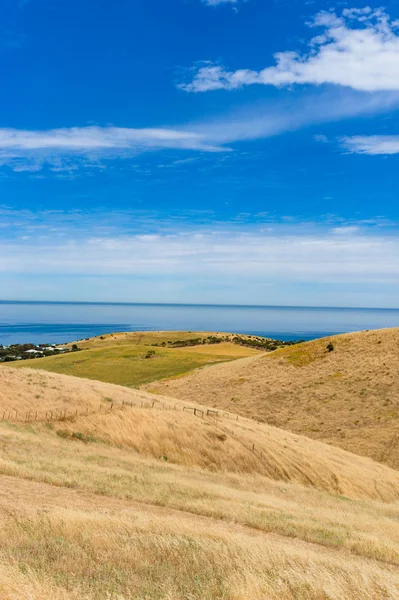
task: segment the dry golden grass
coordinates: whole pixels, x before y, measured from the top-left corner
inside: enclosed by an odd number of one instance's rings
[[[195,354],[202,354],[226,357],[234,357],[239,358],[251,356],[259,356],[262,351],[242,346],[229,342],[220,342],[222,343],[211,345],[202,345],[185,348],[185,352]]]
[[[90,413],[99,411],[101,405],[108,408],[113,401],[116,405],[133,402],[140,405],[142,401],[149,402],[160,400],[143,391],[129,389],[121,386],[28,368],[18,369],[2,366],[0,370],[0,419],[6,411],[6,419],[11,410],[11,420],[15,420],[15,410],[21,418],[27,411],[38,412],[38,420],[42,420],[46,411],[58,411],[65,410],[69,413],[77,411],[82,414],[88,409]]]
[[[0,428],[2,444],[0,467],[0,596],[3,600],[82,600],[131,599],[146,600],[202,600],[287,599],[320,600],[399,599],[399,504],[383,504],[370,500],[352,501],[294,483],[277,482],[261,476],[240,475],[223,472],[211,473],[141,457],[135,453],[99,444],[84,444],[61,439],[55,433],[1,424]]]
[[[87,438],[126,448],[130,448],[141,454],[187,466],[219,471],[258,474],[280,481],[294,481],[308,486],[353,498],[372,498],[387,501],[399,500],[399,473],[369,459],[356,456],[333,447],[265,425],[243,419],[239,422],[225,418],[195,417],[187,412],[183,412],[178,404],[176,410],[127,408],[110,413],[94,414],[62,423],[59,427],[63,435],[83,434]]]
[[[243,418],[198,417],[182,410],[184,403],[159,397],[156,409],[121,407],[119,401],[148,402],[153,396],[141,391],[37,371],[0,369],[1,404],[11,401],[24,410],[35,411],[39,404],[51,408],[57,403],[90,406],[90,415],[60,422],[0,423],[0,600],[359,600],[399,600],[399,474],[385,466],[335,448]],[[115,399],[113,412],[97,412],[104,397]]]
[[[151,390],[182,399],[188,399],[264,421],[273,425],[315,438],[399,468],[399,380],[397,376],[399,369],[399,328],[355,333],[327,338],[284,349],[259,357],[238,360],[233,363],[213,366],[177,379],[151,384]],[[330,340],[334,344],[335,350],[329,353],[325,348]]]
[[[166,397],[154,396],[144,391],[130,390],[114,385],[27,369],[20,370],[0,368],[0,410],[10,410],[22,412],[30,409],[39,422],[45,420],[45,412],[63,409],[72,418],[58,422],[59,435],[99,441],[131,449],[141,454],[187,466],[240,473],[257,473],[276,480],[293,481],[354,498],[368,497],[388,501],[399,499],[399,473],[366,458],[355,456],[333,447],[244,418],[236,420],[232,414],[224,416],[207,416],[205,406],[194,405],[203,411],[196,416],[189,410],[192,405]],[[124,407],[123,403],[133,403],[133,407]],[[115,407],[110,410],[111,400]],[[79,416],[73,416],[77,409]]]

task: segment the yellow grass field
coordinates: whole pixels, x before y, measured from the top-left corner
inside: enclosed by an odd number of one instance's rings
[[[78,342],[81,352],[30,360],[28,367],[117,384],[129,387],[136,387],[156,380],[187,373],[195,369],[215,363],[228,361],[247,356],[259,355],[260,351],[239,346],[233,343],[210,344],[184,348],[160,347],[161,342],[207,337],[210,333],[184,332],[130,332],[101,336]],[[26,368],[26,361],[6,363],[16,368]],[[155,353],[151,358],[144,358],[149,350]],[[212,334],[220,337],[225,334]]]
[[[60,437],[93,441],[132,450],[139,454],[190,467],[198,467],[209,470],[262,475],[272,479],[295,482],[355,498],[367,497],[386,501],[399,500],[399,473],[366,458],[358,457],[327,445],[259,423],[227,413],[208,415],[206,406],[181,402],[172,398],[157,396],[138,390],[131,390],[120,386],[28,369],[20,370],[5,367],[0,370],[0,417],[17,425],[25,424],[27,411],[31,412],[27,426],[38,427],[40,432],[51,427]],[[193,412],[194,407],[197,411],[197,417]]]
[[[399,468],[399,333],[399,329],[388,329],[343,335],[310,342],[222,365],[211,366],[175,380],[170,380],[149,385],[152,391],[186,400],[197,401],[242,415],[258,419],[273,425],[315,438]],[[332,352],[327,352],[327,345],[330,341],[335,346]]]
[[[206,414],[209,408],[198,402],[153,395],[145,391],[33,369],[0,367],[0,600],[399,600],[399,472],[370,459],[231,413]],[[244,359],[244,364],[272,358],[264,356]]]

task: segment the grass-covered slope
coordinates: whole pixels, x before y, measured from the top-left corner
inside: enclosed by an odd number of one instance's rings
[[[83,351],[31,360],[4,364],[19,368],[34,368],[133,387],[167,377],[177,376],[206,365],[233,360],[241,357],[257,355],[258,351],[227,342],[216,344],[208,344],[182,348],[163,347],[162,343],[190,340],[195,338],[204,339],[211,335],[223,335],[191,332],[160,332],[132,333],[119,333],[93,338],[78,342],[79,347]]]
[[[60,437],[71,440],[92,441],[131,450],[141,455],[186,466],[218,471],[246,474],[257,474],[280,481],[290,481],[355,498],[367,497],[386,501],[399,500],[399,473],[368,459],[355,456],[319,442],[243,418],[236,419],[234,415],[226,413],[208,414],[205,407],[110,384],[28,369],[2,368],[0,372],[0,417],[19,426],[21,422],[40,431],[49,428]],[[190,407],[199,409],[196,416]]]
[[[180,378],[148,386],[154,391],[183,399],[190,399],[259,419],[276,426],[324,441],[399,468],[399,329],[388,329],[349,334],[318,340],[279,350],[273,353],[208,368]],[[331,342],[335,349],[328,351],[327,346]]]
[[[318,600],[399,599],[399,473],[384,466],[314,441],[248,420],[192,415],[176,400],[176,409],[170,410],[173,401],[159,398],[158,408],[140,408],[142,400],[153,398],[147,393],[92,381],[31,370],[5,368],[0,369],[0,408],[11,403],[16,409],[49,410],[69,400],[75,409],[90,403],[89,415],[60,421],[24,423],[0,421],[0,596],[2,600],[243,600]],[[96,408],[110,402],[102,399],[113,398],[115,407],[107,412]],[[119,402],[130,398],[136,408],[120,406]]]

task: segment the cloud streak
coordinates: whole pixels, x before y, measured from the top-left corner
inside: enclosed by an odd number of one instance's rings
[[[237,4],[238,2],[238,0],[202,0],[203,3],[209,6],[218,6],[224,4]]]
[[[374,155],[391,155],[399,153],[399,136],[377,136],[359,136],[345,137],[341,139],[341,144],[344,149],[351,153]]]
[[[286,303],[287,293],[299,303],[332,305],[361,304],[395,306],[399,289],[399,241],[397,225],[377,222],[349,222],[335,218],[316,223],[293,221],[282,223],[265,216],[257,225],[247,223],[218,221],[209,214],[206,224],[195,223],[188,214],[185,221],[175,220],[168,215],[112,214],[103,213],[88,217],[80,212],[64,214],[54,210],[41,215],[0,209],[0,223],[5,227],[0,238],[0,286],[10,298],[17,296],[54,299],[82,299],[82,285],[85,298],[99,297],[114,301],[122,301],[129,297],[146,301],[155,301],[161,297],[170,301],[241,303]],[[354,295],[350,299],[349,287]]]
[[[0,129],[0,150],[18,156],[20,152],[43,150],[55,150],[88,153],[94,151],[138,151],[167,148],[180,149],[191,149],[209,151],[219,151],[221,148],[210,145],[197,133],[179,130],[157,128],[147,129],[135,129],[111,127],[77,127],[38,131],[31,131],[11,129]]]
[[[275,102],[268,102],[261,105],[247,106],[218,118],[208,120],[201,123],[193,123],[189,125],[190,130],[200,132],[211,144],[232,144],[236,142],[272,137],[290,131],[296,131],[302,128],[320,124],[339,121],[355,117],[368,117],[383,113],[399,107],[399,92],[366,94],[349,90],[337,90],[309,93],[295,100],[289,98]]]
[[[141,129],[93,126],[37,130],[0,129],[0,165],[7,166],[16,172],[26,172],[34,176],[45,167],[55,174],[61,176],[66,173],[72,174],[81,169],[105,168],[106,161],[131,159],[142,153],[170,150],[178,152],[193,152],[210,154],[231,152],[234,144],[239,142],[272,137],[287,132],[318,124],[332,122],[353,117],[366,117],[386,112],[399,106],[399,92],[366,94],[349,90],[330,90],[309,93],[296,100],[290,98],[274,102],[269,101],[261,105],[247,106],[220,116],[178,127],[150,128]],[[342,144],[348,151],[355,151],[363,138],[344,138]]]
[[[197,230],[181,231],[165,234],[154,233],[100,237],[93,236],[85,239],[62,241],[42,239],[2,242],[0,246],[0,273],[27,273],[109,275],[206,277],[223,277],[229,280],[255,281],[260,278],[269,282],[328,282],[397,283],[399,275],[399,238],[394,235],[373,235],[362,233],[355,227],[298,233],[298,224],[289,229],[274,226],[254,231],[242,231],[235,229],[217,231]]]
[[[319,28],[322,32],[309,40],[307,52],[284,51],[274,54],[276,64],[259,71],[244,69],[229,71],[219,64],[205,63],[196,72],[192,82],[178,84],[179,88],[188,92],[203,92],[215,90],[232,90],[255,84],[283,87],[308,84],[314,85],[331,84],[343,86],[366,92],[399,90],[399,37],[397,33],[398,23],[392,21],[384,10],[367,8],[361,9],[345,9],[340,16],[333,12],[324,11],[317,14],[308,25],[312,28]]]
[[[150,128],[140,129],[91,126],[28,131],[6,128],[0,130],[0,165],[8,165],[16,172],[23,171],[32,172],[39,171],[46,165],[54,172],[74,171],[80,168],[101,167],[103,159],[125,159],[133,157],[144,152],[167,150],[210,152],[228,152],[229,148],[213,144],[200,133],[181,129],[163,128]]]

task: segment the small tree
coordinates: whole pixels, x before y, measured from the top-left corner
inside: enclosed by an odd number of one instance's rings
[[[330,352],[334,351],[334,346],[330,341],[327,345],[327,351]]]

